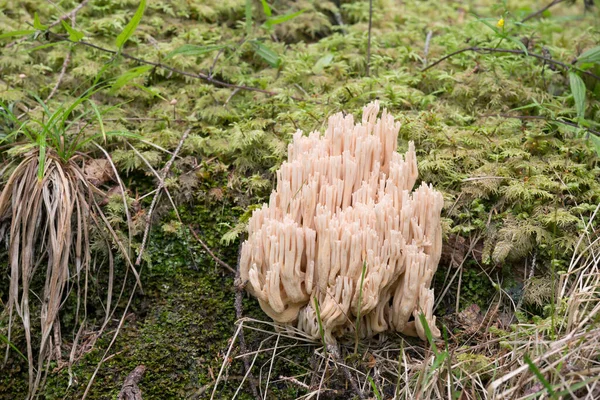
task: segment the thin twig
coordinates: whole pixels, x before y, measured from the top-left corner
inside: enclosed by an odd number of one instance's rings
[[[138,266],[141,264],[142,258],[150,231],[152,214],[156,205],[158,198],[162,191],[164,187],[165,183],[164,181],[174,161],[182,147],[184,142],[191,131],[191,127],[186,130],[182,136],[178,145],[171,158],[164,167],[162,171],[162,176],[159,182],[158,187],[151,204],[146,218],[146,227],[144,233],[143,238],[135,265]]]
[[[238,252],[237,268],[235,273],[236,277],[234,281],[235,289],[235,302],[236,318],[239,322],[243,316],[243,303],[242,303],[245,285],[245,283],[241,281],[240,263],[241,255],[241,245]],[[251,372],[252,365],[250,363],[247,345],[246,344],[243,329],[239,333],[240,345],[240,350],[243,355],[243,361],[245,372],[248,376],[249,382],[255,399],[260,399],[257,387],[256,380]]]
[[[565,0],[553,0],[553,1],[543,8],[526,16],[521,22],[523,23],[529,20],[537,17],[550,8],[564,1]]]
[[[45,101],[46,103],[54,96],[58,89],[64,77],[71,58],[71,46],[66,55],[63,63],[61,69],[58,79],[55,85],[48,96]],[[75,9],[72,15],[71,22],[71,26],[75,29],[75,13],[77,9]]]
[[[231,273],[236,274],[236,271],[228,264],[217,257],[198,235],[190,224],[188,227],[194,237],[217,263],[231,272]]]
[[[496,117],[509,118],[525,120],[543,120],[547,122],[551,122],[558,123],[569,126],[574,127],[581,128],[587,130],[588,132],[597,136],[600,136],[600,132],[587,127],[582,127],[575,123],[559,119],[553,119],[547,118],[543,116],[515,115],[505,114],[489,114],[480,116],[481,118]]]
[[[366,76],[369,77],[370,71],[371,46],[371,38],[372,24],[373,0],[369,0],[369,11],[368,32],[367,54]]]
[[[364,394],[360,389],[356,381],[345,364],[342,362],[338,345],[329,344],[327,347],[327,351],[333,358],[337,365],[339,365],[346,378],[350,383],[353,389],[360,399],[364,399],[366,398]]]
[[[120,55],[124,58],[143,64],[152,66],[166,70],[181,75],[203,80],[208,83],[212,84],[216,86],[243,90],[262,93],[271,96],[275,96],[281,94],[281,93],[258,88],[234,84],[221,81],[201,72],[197,73],[186,72],[159,62],[155,62],[139,58],[123,52],[118,52],[114,50],[108,49],[86,41],[73,42],[67,37],[52,32],[48,32],[49,36],[54,39],[88,47],[110,54],[114,56]],[[291,99],[298,101],[305,101],[306,99],[299,98],[292,96]]]
[[[545,62],[559,66],[568,71],[568,70],[575,69],[581,73],[600,81],[600,76],[594,74],[588,71],[580,69],[571,65],[546,57],[542,55],[530,52],[526,52],[522,50],[511,49],[495,48],[482,47],[472,46],[473,47],[464,48],[446,55],[425,68],[421,69],[421,72],[424,72],[439,64],[449,58],[462,53],[471,51],[481,53],[506,53],[529,56],[545,61]]]
[[[73,23],[72,25],[74,28],[74,18],[78,11],[80,11],[90,0],[84,0],[76,7],[71,11],[58,18],[57,20],[51,23],[48,27],[49,29],[57,25],[62,21],[68,18],[71,18]],[[14,41],[8,44],[5,48],[9,48],[28,39],[25,37]]]
[[[70,18],[72,21],[72,26],[75,27],[74,24],[75,20],[75,16],[82,8],[86,6],[89,1],[90,0],[83,0],[80,4],[71,11],[65,14],[55,21],[48,26],[48,30],[49,29],[57,25],[62,21]]]
[[[118,400],[142,400],[142,394],[138,384],[142,378],[146,368],[144,365],[139,365],[129,374],[125,380],[122,388],[118,396]]]

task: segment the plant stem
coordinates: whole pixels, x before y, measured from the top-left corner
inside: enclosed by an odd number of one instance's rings
[[[366,75],[368,78],[370,74],[370,67],[371,45],[371,40],[372,22],[373,4],[373,0],[369,0],[369,11],[368,32],[367,54]]]

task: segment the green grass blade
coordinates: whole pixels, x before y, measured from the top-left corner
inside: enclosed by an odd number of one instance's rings
[[[419,319],[424,329],[426,337],[432,349],[432,350],[437,357],[438,354],[438,350],[433,338],[433,336],[427,321],[424,313],[422,311],[419,315]]]
[[[0,34],[0,39],[10,38],[26,36],[32,34],[36,32],[36,30],[19,30],[17,31],[13,31]]]
[[[318,301],[316,297],[314,297],[315,313],[316,311],[318,325],[319,327],[319,331],[322,341],[324,347],[326,347],[325,339],[324,335],[324,331],[320,313],[320,310]]]
[[[117,77],[111,87],[111,91],[116,91],[121,88],[134,79],[142,75],[151,70],[153,66],[146,65],[144,66],[136,67],[129,70],[125,72],[121,75]]]
[[[43,180],[45,167],[46,155],[46,144],[45,137],[41,135],[38,138],[39,153],[38,158],[38,170],[37,175],[38,179],[38,183],[41,183]]]
[[[551,398],[558,399],[558,397],[551,385],[545,378],[537,366],[532,361],[527,354],[524,356],[524,360],[528,365],[530,370],[537,378],[547,391]]]
[[[268,3],[267,4],[266,0],[261,0],[262,5],[264,14],[269,18],[272,14],[272,10]]]
[[[586,51],[578,57],[577,62],[580,63],[600,63],[600,45]]]
[[[124,29],[118,36],[116,39],[116,45],[120,50],[124,45],[131,37],[137,28],[140,23],[145,10],[146,4],[146,0],[141,0],[139,5],[134,15]]]
[[[577,116],[579,122],[584,118],[585,111],[586,89],[585,84],[582,79],[577,73],[573,72],[569,72],[569,78],[571,91],[574,99]]]
[[[263,43],[257,40],[250,41],[250,42],[254,49],[256,54],[259,56],[270,65],[275,68],[279,67],[281,60],[278,55],[271,49]]]
[[[34,21],[33,25],[36,30],[43,31],[49,28],[47,27],[49,26],[43,25],[40,21],[39,16],[37,12],[34,12]]]
[[[212,52],[216,50],[220,50],[227,47],[226,45],[209,45],[201,46],[189,44],[185,44],[171,52],[164,58],[169,59],[177,55],[193,56],[197,56],[205,54]]]
[[[94,102],[90,99],[88,99],[88,102],[92,108],[94,112],[99,125],[100,130],[103,138],[104,143],[106,144],[106,134],[102,118],[102,116],[98,108]]]
[[[590,134],[590,139],[597,153],[598,157],[600,157],[600,137],[597,136],[593,134]]]
[[[21,352],[19,350],[12,342],[10,342],[6,336],[0,334],[0,341],[4,342],[5,343],[11,348],[26,362],[28,362],[28,360],[26,356]]]
[[[307,10],[303,9],[301,10],[296,12],[283,15],[270,18],[265,22],[265,24],[268,28],[272,28],[274,25],[281,24],[285,22],[289,21],[304,13]]]
[[[252,30],[253,17],[252,16],[252,0],[246,0],[245,9],[245,24],[246,34],[249,35],[251,34]]]
[[[372,377],[369,374],[368,379],[370,384],[373,390],[373,392],[377,400],[382,400],[382,398],[381,394],[378,389]]]

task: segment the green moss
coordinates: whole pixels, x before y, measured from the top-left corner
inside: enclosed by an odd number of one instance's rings
[[[551,120],[576,121],[577,114],[565,71],[555,70],[533,58],[512,54],[462,53],[423,73],[426,32],[432,31],[427,63],[466,46],[496,46],[498,38],[477,17],[495,19],[507,11],[506,26],[514,40],[526,42],[531,52],[550,51],[551,56],[566,63],[600,42],[594,23],[595,11],[582,15],[579,6],[558,5],[550,11],[561,18],[546,18],[519,25],[514,22],[546,3],[541,0],[524,4],[516,1],[416,2],[374,1],[370,78],[366,76],[368,1],[354,2],[268,1],[277,16],[305,8],[303,15],[267,31],[261,2],[252,1],[252,23],[247,26],[244,0],[176,0],[149,4],[142,22],[123,51],[140,58],[162,62],[186,72],[212,71],[218,80],[278,92],[276,96],[214,85],[156,67],[119,89],[99,94],[95,100],[103,107],[118,105],[108,113],[105,129],[139,132],[147,141],[131,141],[154,168],[161,169],[171,156],[147,142],[172,151],[187,127],[193,128],[166,182],[185,223],[179,224],[165,199],[158,205],[143,273],[144,294],[137,295],[126,323],[92,389],[95,398],[115,395],[127,374],[141,362],[149,368],[141,385],[146,398],[178,398],[213,382],[234,329],[232,279],[203,251],[186,229],[190,223],[227,263],[235,265],[243,224],[253,206],[266,200],[274,183],[274,172],[283,160],[293,131],[322,129],[329,115],[341,111],[357,115],[368,101],[378,98],[402,123],[398,149],[405,150],[409,140],[416,141],[421,180],[432,183],[445,194],[445,233],[469,239],[481,235],[481,267],[498,274],[508,292],[523,295],[515,272],[536,251],[539,266],[567,260],[577,238],[600,199],[600,171],[597,158],[582,132]],[[32,36],[0,52],[0,99],[21,108],[32,107],[31,91],[44,99],[54,88],[67,53],[71,53],[70,64],[50,105],[66,104],[91,83],[113,55],[87,47],[62,43],[37,51],[34,47],[48,43],[43,35]],[[125,25],[139,3],[134,0],[97,0],[78,11],[76,23],[89,42],[112,49],[116,35]],[[107,146],[129,189],[137,245],[156,181],[145,165],[123,141],[109,140]],[[0,0],[0,33],[29,28],[35,11],[45,24],[77,6],[78,1],[49,2]],[[476,303],[485,311],[496,290],[480,267],[466,264],[462,279],[460,308]],[[97,343],[97,347],[74,366],[74,379],[66,397],[78,398],[111,337],[106,333]],[[13,356],[0,377],[0,396],[22,397],[26,379],[22,363]],[[165,59],[165,55],[186,44],[228,44],[215,63],[216,52]],[[44,396],[49,399],[65,396],[70,378],[66,369],[49,374]],[[586,120],[599,120],[598,85],[586,77],[587,97]],[[140,65],[132,60],[116,57],[107,68],[104,77],[113,79]],[[258,39],[281,59],[280,67],[272,68],[248,43]],[[296,398],[302,390],[290,384],[277,381],[269,392],[281,398]],[[229,369],[230,381],[220,388],[224,399],[238,386],[241,364],[238,359]],[[125,225],[121,203],[112,201],[106,211],[122,235]],[[273,376],[294,376],[307,371],[278,359]],[[300,346],[285,356],[305,366],[311,352]],[[266,319],[254,300],[245,299],[246,315]],[[456,302],[457,290],[454,284],[441,303],[451,312]],[[249,346],[256,350],[265,336],[248,331]],[[0,265],[0,299],[6,299],[7,275]],[[435,278],[439,295],[447,266],[443,264]],[[67,332],[73,318],[68,304],[63,323]],[[260,354],[256,365],[268,363],[270,353]],[[500,46],[518,50],[516,42],[505,40]],[[523,116],[519,119],[497,117],[498,113]],[[141,198],[142,210],[135,210],[134,199]],[[96,291],[101,295],[104,284],[100,278]],[[22,349],[22,335],[12,339]],[[120,280],[125,269],[117,259]],[[53,31],[64,33],[59,24]]]

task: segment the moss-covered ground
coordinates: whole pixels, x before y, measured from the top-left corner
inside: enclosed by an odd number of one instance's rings
[[[156,181],[148,167],[163,168],[187,127],[192,129],[166,182],[184,224],[179,223],[165,195],[159,202],[141,272],[143,291],[137,292],[117,338],[94,381],[87,398],[115,398],[126,376],[141,363],[148,368],[140,385],[145,399],[208,398],[236,328],[233,276],[211,258],[189,232],[190,224],[221,259],[234,267],[244,226],[252,207],[268,198],[276,170],[296,129],[307,131],[322,129],[328,116],[340,111],[357,114],[366,103],[377,98],[403,123],[398,144],[400,152],[415,140],[421,179],[432,183],[445,195],[444,226],[446,248],[435,282],[436,294],[444,294],[436,313],[449,318],[474,303],[484,311],[505,295],[503,302],[523,305],[517,317],[528,322],[534,315],[547,316],[545,285],[524,294],[526,277],[536,259],[535,282],[551,282],[567,264],[582,229],[600,200],[600,169],[597,156],[600,88],[598,62],[577,62],[578,56],[600,44],[598,7],[585,8],[583,2],[563,2],[521,25],[521,19],[546,5],[546,1],[373,1],[371,56],[367,62],[369,1],[268,1],[273,18],[304,10],[284,23],[272,24],[261,1],[229,0],[149,1],[138,28],[117,56],[115,40],[139,6],[138,0],[90,0],[67,22],[83,34],[83,44],[64,41],[65,26],[33,27],[35,16],[47,26],[77,7],[80,1],[0,0],[0,102],[26,115],[38,116],[34,95],[46,100],[49,108],[68,103],[98,79],[111,81],[112,87],[93,96],[102,109],[114,106],[104,117],[104,129],[135,132],[144,140],[131,140],[136,152],[121,138],[105,143],[128,189],[135,226],[133,233],[138,247]],[[41,396],[46,399],[81,398],[118,325],[128,294],[102,336],[71,368],[51,364]],[[274,364],[268,398],[292,399],[308,392],[301,386],[279,378],[305,374],[315,348],[293,346]],[[7,364],[0,372],[0,398],[23,398],[27,393],[26,364],[12,351]],[[215,397],[230,399],[243,378],[242,361],[234,359]],[[120,233],[125,232],[124,209],[116,197],[103,207]],[[510,52],[464,51],[424,71],[435,60],[466,47],[504,49]],[[66,304],[63,327],[65,349],[72,338],[73,318]],[[244,298],[244,315],[266,319],[253,299]],[[8,279],[4,264],[0,265],[0,301],[6,302]],[[258,358],[255,375],[268,373],[270,352]],[[351,398],[347,383],[331,384],[336,390],[330,397]],[[247,332],[250,349],[258,349],[265,335]],[[583,103],[575,88],[571,72],[583,81]],[[12,343],[23,351],[24,342],[17,327]],[[117,278],[122,283],[124,267],[117,258]],[[99,294],[106,286],[101,275],[94,286]],[[485,363],[485,356],[474,355],[469,364]],[[0,321],[0,336],[7,331],[5,314]],[[102,181],[101,189],[110,190],[115,181]],[[239,398],[252,397],[246,383]],[[98,263],[105,261],[106,253],[98,248]],[[32,29],[19,37],[5,33]],[[0,152],[19,143],[1,143]],[[101,308],[98,295],[89,301]],[[561,62],[563,66],[530,55]],[[102,158],[90,148],[91,157]],[[231,356],[240,355],[236,345]]]

